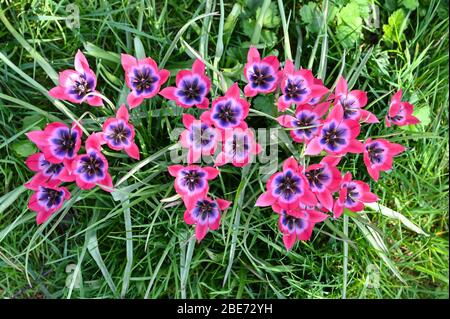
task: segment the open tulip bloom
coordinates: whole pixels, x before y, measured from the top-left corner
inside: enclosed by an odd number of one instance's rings
[[[198,199],[206,196],[209,189],[208,181],[216,178],[219,172],[215,167],[202,167],[195,165],[190,165],[185,167],[181,165],[173,165],[168,167],[168,170],[171,176],[175,177],[174,186],[176,191],[183,199],[185,203],[189,203],[197,201]]]
[[[187,157],[187,161],[189,164],[198,162],[202,155],[213,155],[217,147],[217,144],[219,140],[219,134],[215,128],[207,113],[203,112],[199,120],[195,119],[195,117],[189,114],[184,114],[182,121],[186,129],[180,136],[180,142],[183,147],[189,149]]]
[[[309,105],[302,105],[298,106],[294,116],[290,115],[283,115],[277,118],[278,123],[282,126],[287,128],[291,128],[290,133],[291,136],[294,141],[299,143],[308,142],[317,135],[323,122],[322,117],[328,110],[330,104],[327,102],[318,104],[315,108]]]
[[[225,210],[230,206],[231,202],[221,199],[217,199],[213,200],[207,197],[198,198],[198,199],[194,201],[189,201],[185,203],[186,207],[184,214],[184,221],[189,225],[195,225],[195,235],[198,241],[201,241],[205,236],[209,230],[217,230],[220,225],[221,216],[221,212]]]
[[[364,143],[364,162],[367,168],[369,175],[377,182],[379,178],[380,171],[387,171],[391,169],[393,164],[393,157],[405,151],[405,147],[399,144],[392,143],[384,139],[379,139],[373,140],[370,138]]]
[[[164,69],[159,70],[157,64],[152,58],[148,57],[138,60],[133,56],[126,54],[121,54],[121,60],[122,66],[125,72],[125,80],[127,85],[131,90],[127,97],[127,102],[130,108],[132,109],[140,105],[144,99],[151,98],[158,94],[160,88],[167,80],[170,74],[168,70]]]
[[[268,56],[262,59],[260,57],[258,50],[253,46],[248,50],[247,61],[244,67],[244,75],[248,82],[244,89],[245,96],[250,97],[256,96],[258,93],[267,94],[276,90],[281,77],[282,73],[279,69],[279,62],[276,56]]]
[[[332,194],[338,190],[341,182],[341,174],[335,165],[337,164],[335,159],[331,157],[324,157],[320,163],[311,165],[306,168],[303,174],[304,174],[309,183],[309,186],[311,190],[316,196],[321,205],[329,211],[332,211],[334,202]]]
[[[332,113],[336,112],[338,113],[335,117],[354,120],[367,123],[378,123],[379,121],[374,114],[366,110],[362,109],[367,103],[367,93],[363,91],[359,90],[348,91],[347,81],[341,76],[338,81],[336,87],[334,98],[334,108],[332,109]]]
[[[75,176],[75,180],[78,187],[86,190],[91,189],[98,184],[103,190],[110,192],[112,191],[112,179],[108,171],[108,162],[101,152],[101,148],[102,140],[101,133],[95,133],[90,135],[85,144],[86,154],[79,155],[72,161],[72,172]]]
[[[279,228],[283,236],[283,242],[287,250],[291,250],[291,249],[297,240],[304,241],[309,240],[312,234],[313,229],[316,223],[321,222],[328,218],[328,215],[314,210],[305,210],[298,208],[297,209],[287,210],[282,210],[279,217]]]
[[[107,119],[103,124],[102,128],[103,132],[102,137],[103,141],[112,149],[117,151],[124,150],[131,158],[139,160],[139,150],[137,146],[134,141],[135,132],[134,127],[129,121],[129,114],[127,109],[125,105],[121,105],[117,112],[116,117]]]
[[[335,219],[341,216],[343,212],[344,208],[346,208],[353,212],[358,212],[364,210],[364,203],[372,203],[377,201],[378,197],[370,191],[370,188],[368,184],[358,180],[352,180],[352,174],[349,172],[344,175],[341,183],[339,193],[339,197],[335,202],[333,211]]]
[[[332,155],[344,155],[349,152],[352,153],[363,153],[363,144],[355,138],[360,134],[360,125],[357,121],[349,119],[343,119],[343,114],[338,112],[331,112],[321,127],[317,137],[315,137],[308,142],[305,152],[306,155],[317,155],[323,150]]]
[[[82,132],[80,127],[73,123],[70,129],[66,124],[58,122],[54,122],[47,125],[43,131],[32,131],[26,134],[29,139],[34,142],[40,151],[42,151],[47,161],[54,164],[61,163],[65,160],[70,160],[74,159],[81,145],[81,140]]]
[[[53,213],[57,212],[61,208],[63,204],[66,200],[70,199],[70,192],[64,187],[59,187],[60,181],[56,180],[51,180],[50,182],[33,185],[27,183],[26,187],[34,191],[29,201],[28,208],[33,211],[37,212],[36,221],[38,225],[43,223],[49,219]]]
[[[205,65],[200,59],[196,59],[192,66],[192,70],[182,70],[177,73],[176,78],[176,87],[165,87],[159,94],[167,99],[175,101],[178,106],[185,108],[190,108],[194,106],[203,109],[207,109],[209,105],[209,101],[207,97],[211,87],[211,81],[205,74]]]
[[[402,94],[401,88],[396,94],[394,94],[390,103],[388,113],[385,120],[387,128],[392,125],[403,126],[408,125],[412,125],[420,123],[420,120],[416,117],[412,115],[414,108],[412,104],[408,102],[401,102]]]
[[[222,151],[217,156],[215,162],[215,166],[222,166],[228,163],[232,163],[233,166],[240,167],[248,165],[253,157],[254,156],[262,151],[261,147],[255,140],[253,132],[247,128],[243,129],[239,127],[225,131],[222,147]]]
[[[29,169],[36,173],[30,182],[25,184],[26,187],[32,187],[41,185],[47,183],[51,181],[60,181],[69,182],[74,181],[75,177],[70,175],[71,162],[70,160],[63,163],[50,163],[45,157],[44,153],[35,153],[27,158],[25,162]]]
[[[209,116],[211,121],[215,127],[219,129],[224,130],[237,127],[243,127],[245,124],[244,120],[245,120],[249,112],[249,103],[244,99],[240,97],[240,93],[239,88],[237,83],[234,83],[226,92],[225,96],[216,98],[212,103],[212,107],[211,111],[204,112]]]
[[[306,178],[302,173],[303,169],[292,156],[283,163],[283,170],[272,175],[268,180],[266,185],[267,191],[260,195],[256,202],[256,206],[264,207],[267,206],[272,206],[273,210],[278,211],[282,209],[290,210],[298,208],[300,204],[315,206],[317,203],[317,199],[309,187],[309,184]]]
[[[328,89],[324,86],[316,83],[311,70],[304,69],[296,70],[292,61],[287,59],[283,72],[283,76],[281,82],[281,90],[283,94],[278,98],[278,111],[284,111],[291,105],[299,105],[308,103],[314,98],[318,99],[327,93]]]
[[[70,102],[79,104],[85,101],[92,106],[103,106],[103,101],[98,95],[88,94],[93,93],[99,93],[95,90],[96,86],[96,77],[94,72],[90,68],[87,59],[79,49],[75,56],[75,70],[65,70],[59,73],[59,85],[53,88],[49,91],[49,95],[57,99],[70,101]]]

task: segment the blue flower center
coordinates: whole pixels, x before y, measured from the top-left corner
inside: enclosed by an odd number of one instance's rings
[[[194,216],[198,219],[200,219],[204,221],[208,219],[210,217],[215,217],[218,212],[217,205],[215,202],[213,202],[206,200],[199,200],[196,205],[194,209]]]
[[[379,143],[374,142],[366,146],[366,150],[367,150],[370,161],[373,164],[379,164],[383,162],[384,158],[383,154],[384,154],[385,149],[381,147]]]
[[[282,219],[282,225],[286,227],[290,233],[292,233],[296,230],[302,230],[304,229],[306,224],[304,220],[301,218],[297,218],[293,216],[287,214],[283,214]]]
[[[44,204],[49,209],[58,206],[61,202],[64,192],[45,187],[41,187],[40,190],[38,198],[39,202]]]
[[[255,87],[259,87],[263,89],[267,89],[269,86],[271,82],[275,81],[275,77],[273,76],[271,72],[270,67],[263,65],[254,65],[252,69],[252,71],[250,75],[250,81],[252,82],[252,86]]]
[[[277,177],[275,180],[276,185],[277,185],[275,189],[275,193],[281,195],[285,200],[289,200],[294,196],[300,193],[301,192],[300,185],[300,177],[294,174],[290,171],[287,171],[286,173],[282,175]]]
[[[322,189],[324,185],[323,184],[329,180],[330,176],[324,172],[324,168],[320,168],[316,169],[305,172],[305,175],[309,183],[310,187],[320,189]]]
[[[138,94],[144,93],[142,92],[148,93],[152,92],[154,89],[154,83],[156,83],[159,79],[159,77],[154,75],[152,69],[149,67],[142,67],[144,68],[134,70],[134,74],[131,78],[132,87],[133,86],[136,90]]]
[[[80,168],[78,172],[83,173],[87,180],[92,180],[96,177],[102,178],[104,175],[103,171],[104,165],[104,163],[101,158],[96,155],[95,153],[90,153],[92,154],[84,156],[80,159],[81,163]]]
[[[205,175],[206,174],[197,170],[188,170],[186,171],[182,171],[182,176],[183,174],[182,181],[182,185],[188,187],[189,191],[193,191],[197,188],[201,188],[203,185],[203,179]]]
[[[293,79],[288,79],[287,84],[284,91],[285,94],[288,99],[297,100],[303,100],[302,96],[308,93],[308,91],[304,85],[304,81],[303,79],[291,80]]]
[[[57,137],[51,139],[51,142],[56,146],[55,150],[56,154],[62,157],[67,156],[70,158],[73,157],[76,140],[78,136],[78,131],[72,130],[62,128],[57,131]]]

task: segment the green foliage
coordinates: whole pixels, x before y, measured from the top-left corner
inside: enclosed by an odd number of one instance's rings
[[[419,6],[419,0],[402,0],[401,2],[404,7],[409,10],[414,10],[418,8]]]
[[[405,37],[404,32],[404,27],[409,20],[405,18],[405,14],[402,9],[398,9],[391,15],[388,20],[388,24],[383,25],[383,39],[389,46],[396,42],[400,42],[404,41]]]
[[[308,2],[307,4],[302,6],[300,10],[301,21],[305,24],[306,31],[316,34],[320,31],[321,27],[322,20],[322,16],[316,3],[317,2]]]

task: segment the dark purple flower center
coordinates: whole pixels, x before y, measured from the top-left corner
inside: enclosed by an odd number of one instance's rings
[[[82,173],[86,180],[91,181],[96,178],[100,179],[104,177],[103,169],[105,165],[102,159],[94,152],[87,155],[81,157],[78,173]]]
[[[347,137],[348,130],[341,126],[337,126],[335,122],[331,122],[330,124],[322,129],[320,143],[326,146],[329,150],[334,151],[341,147],[343,147],[348,144]]]
[[[76,142],[78,136],[78,132],[75,130],[71,130],[67,128],[61,128],[57,130],[56,137],[52,138],[51,141],[55,146],[54,151],[59,157],[65,157],[72,158],[74,155],[74,150]]]
[[[292,100],[299,102],[305,100],[304,95],[308,94],[308,89],[305,87],[303,79],[288,79],[284,90],[284,93],[287,99]]]
[[[315,169],[305,172],[305,175],[308,181],[311,188],[322,189],[324,185],[324,183],[328,182],[330,180],[330,176],[325,172],[325,168],[321,168]]]
[[[115,124],[111,124],[108,129],[108,134],[106,134],[106,138],[111,141],[113,145],[117,146],[123,144],[128,144],[128,140],[130,139],[132,133],[130,128],[127,126],[121,121]]]
[[[351,183],[346,186],[347,190],[347,195],[345,201],[345,203],[349,206],[353,206],[356,202],[357,200],[360,196],[359,191],[356,185]]]
[[[137,91],[138,95],[144,93],[150,93],[154,90],[155,84],[159,80],[159,76],[153,74],[153,70],[149,67],[143,67],[139,69],[134,69],[133,76],[131,77],[131,81],[133,88]]]
[[[275,190],[275,194],[282,196],[285,200],[289,201],[296,195],[301,193],[300,182],[300,177],[292,172],[293,171],[288,170],[287,172],[275,178],[275,182],[276,186]]]
[[[356,99],[347,96],[347,97],[342,96],[339,100],[344,110],[344,118],[347,119],[351,119],[353,118],[359,114],[359,108],[356,102],[357,102]]]
[[[218,206],[216,203],[205,199],[206,200],[200,200],[197,202],[195,207],[193,211],[193,214],[197,220],[199,219],[203,221],[206,221],[207,219],[216,217],[218,214]]]
[[[250,146],[249,142],[249,138],[247,135],[233,134],[233,137],[229,143],[229,148],[234,158],[234,156],[236,156],[240,157],[244,156],[248,153]]]
[[[40,187],[40,190],[38,196],[38,200],[41,205],[42,206],[46,206],[47,210],[53,208],[57,206],[61,203],[64,193],[61,189],[61,191],[45,187]]]
[[[184,78],[180,83],[180,87],[177,92],[177,95],[181,97],[183,102],[187,104],[200,103],[202,99],[206,94],[206,86],[200,81],[198,77],[194,77],[192,78]]]
[[[78,78],[79,79],[74,80],[73,85],[69,91],[70,94],[74,96],[77,100],[80,100],[85,97],[88,93],[92,92],[94,88],[94,81],[93,79],[86,76],[86,74],[80,74]]]
[[[198,147],[205,147],[209,145],[215,137],[215,133],[209,125],[205,124],[200,124],[202,125],[194,125],[192,128],[190,135],[190,139],[193,144]]]
[[[379,164],[383,162],[384,160],[384,154],[385,150],[379,143],[375,142],[372,143],[366,146],[366,150],[367,150],[370,161],[373,164]]]
[[[271,68],[268,66],[255,64],[250,71],[250,75],[249,77],[253,88],[260,88],[264,90],[268,89],[272,83],[273,82],[275,81],[275,77],[272,74]]]
[[[294,231],[298,230],[300,231],[304,229],[306,225],[306,222],[301,218],[297,218],[288,214],[284,213],[282,216],[281,222],[284,227],[290,232],[288,233],[293,233]]]
[[[196,170],[184,170],[180,172],[183,175],[181,180],[181,184],[189,189],[191,192],[204,186],[204,178],[206,174],[204,172]]]
[[[242,113],[240,107],[234,106],[232,101],[229,100],[223,103],[218,103],[214,108],[212,118],[217,121],[218,121],[221,127],[228,127],[231,125],[237,125],[239,117]]]
[[[398,112],[395,116],[391,117],[388,114],[388,119],[389,117],[392,121],[397,122],[402,122],[405,118],[405,114],[404,114],[405,112],[403,108],[404,107],[400,107],[399,111]]]
[[[293,124],[293,125],[299,128],[294,131],[297,135],[304,135],[309,138],[311,137],[313,133],[315,133],[318,129],[319,122],[316,115],[308,112],[300,112],[296,115],[296,119]]]

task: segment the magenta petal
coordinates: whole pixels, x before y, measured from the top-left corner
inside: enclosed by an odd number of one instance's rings
[[[185,222],[187,223],[185,224],[191,225],[195,224],[196,221],[193,219],[191,215],[189,210],[185,210],[183,217]]]
[[[378,123],[379,121],[376,116],[372,113],[366,110],[361,109],[360,112],[361,116],[360,119],[362,122],[369,123]]]
[[[239,99],[240,97],[240,91],[237,83],[235,81],[232,86],[228,89],[225,95],[227,97],[234,97],[235,99]]]
[[[194,74],[195,73],[201,75],[205,74],[205,65],[201,60],[197,58],[194,62],[192,66],[192,70]]]
[[[203,98],[202,102],[196,105],[198,108],[203,109],[208,109],[209,105],[209,100],[207,98]]]
[[[99,182],[99,187],[104,190],[108,192],[112,192],[113,190],[113,185],[111,176],[107,171],[103,180]]]
[[[348,91],[347,81],[346,81],[344,77],[340,76],[337,83],[335,91],[336,96],[341,95],[347,95]]]
[[[139,150],[137,146],[134,142],[132,142],[129,147],[124,149],[127,154],[132,158],[138,160],[140,159],[140,155]]]
[[[228,209],[232,202],[230,201],[229,201],[222,199],[216,199],[216,201],[220,209],[223,211],[227,209]]]
[[[116,116],[117,119],[121,119],[128,123],[129,120],[129,113],[125,105],[126,104],[122,104],[117,111]]]
[[[176,90],[176,87],[167,87],[163,89],[158,93],[162,96],[167,99],[171,100],[175,100],[177,99],[175,94]]]
[[[83,53],[79,50],[78,50],[75,56],[75,60],[74,67],[75,65],[75,70],[81,74],[85,73],[90,70],[88,62],[86,58]]]
[[[195,233],[196,237],[198,241],[200,241],[204,238],[208,231],[208,225],[206,224],[202,224],[198,223],[196,224]]]
[[[63,100],[67,100],[68,98],[67,94],[65,92],[64,88],[59,86],[57,86],[48,91],[48,94],[52,97],[56,99]]]
[[[319,138],[317,137],[315,137],[308,143],[305,151],[305,155],[315,155],[319,154],[322,150],[322,149],[319,143]]]
[[[213,167],[211,167],[207,166],[209,167],[204,167],[203,170],[205,170],[207,174],[207,179],[210,180],[215,179],[219,173],[219,170]]]
[[[130,55],[126,54],[121,54],[121,63],[126,73],[131,67],[136,66],[137,66],[137,59],[134,57]]]
[[[283,242],[285,246],[285,247],[288,251],[291,250],[296,241],[296,235],[294,234],[285,235],[287,234],[283,235]]]
[[[39,165],[40,163],[40,158],[42,155],[42,153],[36,153],[31,155],[26,159],[25,163],[29,169],[35,172],[38,172],[40,169]]]
[[[295,157],[291,156],[283,162],[283,171],[290,169],[294,171],[295,172],[297,171],[299,167],[298,162],[293,158]]]
[[[26,133],[26,136],[39,147],[39,146],[43,146],[47,144],[46,137],[47,139],[47,135],[42,131],[35,130],[37,131],[33,131]]]
[[[104,106],[102,98],[98,96],[91,96],[87,97],[87,103],[91,106]]]
[[[247,56],[247,60],[250,64],[251,63],[255,61],[259,61],[260,59],[260,55],[256,47],[252,46],[249,49]]]
[[[160,82],[159,80],[160,85],[164,84],[168,79],[170,75],[170,72],[169,71],[165,69],[161,69],[160,71],[159,69]]]
[[[275,203],[276,199],[276,198],[272,196],[269,192],[265,192],[260,195],[255,204],[255,206],[262,207],[270,206]]]
[[[332,211],[333,205],[333,198],[330,192],[326,190],[325,191],[317,193],[317,197],[320,202],[327,210]]]
[[[127,102],[130,107],[130,109],[132,109],[138,106],[142,103],[144,99],[143,97],[139,97],[135,96],[134,92],[130,92],[127,97]]]
[[[256,91],[252,89],[251,90],[250,84],[247,84],[244,88],[244,92],[245,96],[249,97],[253,97],[256,96],[257,92],[258,91]]]
[[[39,226],[40,225],[44,223],[50,218],[52,214],[51,212],[43,211],[39,211],[38,213],[37,211],[36,222]]]

